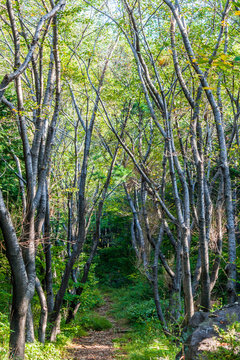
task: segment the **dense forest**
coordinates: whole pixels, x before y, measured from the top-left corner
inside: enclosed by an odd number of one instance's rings
[[[121,339],[119,347],[125,347],[125,358],[135,360],[174,359],[182,348],[181,359],[185,359],[183,343],[193,318],[197,314],[211,314],[224,307],[236,306],[239,294],[240,196],[240,2],[236,0],[162,0],[0,0],[0,284],[0,359],[65,359],[64,347],[69,339],[83,335],[94,320],[92,311],[110,296],[114,304],[115,317],[122,317],[133,328]],[[219,349],[220,353],[205,355],[204,359],[238,359],[240,346],[240,324],[236,316],[230,327],[222,331],[222,343],[232,344]],[[143,347],[142,353],[131,354],[131,348]],[[79,354],[79,359],[90,359]],[[95,320],[104,323],[104,317]]]

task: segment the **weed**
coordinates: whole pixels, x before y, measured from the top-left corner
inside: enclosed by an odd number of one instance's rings
[[[78,320],[81,325],[86,329],[88,330],[90,329],[98,331],[104,330],[112,328],[112,324],[108,319],[93,312],[89,312],[91,313],[86,313],[83,315],[80,314],[81,318]]]
[[[216,328],[216,330],[219,336],[218,341],[219,339],[220,345],[216,351],[210,352],[205,352],[201,355],[202,359],[215,360],[223,360],[221,359],[230,360],[237,360],[239,359],[240,347],[240,323],[238,322],[234,322],[234,323],[228,326],[227,330],[219,329],[221,328]]]
[[[120,351],[128,354],[126,359],[131,360],[157,360],[163,358],[167,360],[174,360],[176,354],[179,350],[172,338],[166,337],[158,320],[157,321],[155,306],[152,297],[152,290],[148,283],[138,277],[132,285],[121,289],[111,290],[110,295],[114,301],[112,314],[119,319],[123,318],[131,324],[132,331],[114,341],[115,345]]]
[[[161,358],[168,360],[174,360],[176,354],[179,350],[172,341],[173,340],[165,336],[159,323],[157,320],[149,320],[145,322],[134,327],[132,332],[126,335],[119,339],[115,339],[115,346],[128,354],[126,359],[131,360],[157,360]]]

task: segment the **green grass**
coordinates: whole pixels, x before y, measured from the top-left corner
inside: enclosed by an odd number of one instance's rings
[[[112,323],[106,318],[98,314],[93,312],[89,312],[82,315],[81,314],[78,316],[79,322],[85,329],[90,330],[90,329],[98,331],[104,330],[112,328]]]
[[[35,343],[30,344],[26,344],[25,353],[25,359],[28,360],[62,360],[63,358],[64,347],[65,345],[57,343],[47,343],[44,345],[42,344],[37,341],[33,342]],[[8,343],[3,345],[1,340],[0,351],[0,359],[3,360],[7,360],[9,359],[8,354]]]
[[[151,289],[148,283],[140,280],[127,287],[116,289],[109,289],[111,297],[113,301],[113,312],[114,316],[118,319],[124,318],[128,320],[128,322],[133,324],[138,323],[144,322],[149,319],[156,318],[156,311]]]
[[[162,358],[168,360],[174,360],[176,355],[179,351],[179,349],[175,343],[175,338],[167,337],[164,333],[156,315],[155,305],[152,296],[152,292],[148,283],[142,279],[138,279],[134,283],[127,287],[119,289],[109,289],[109,294],[113,301],[113,305],[112,314],[118,319],[124,319],[131,327],[131,331],[127,333],[122,337],[115,340],[115,347],[126,354],[125,360],[158,360]],[[164,308],[165,304],[163,301],[162,305]],[[122,357],[119,354],[119,359]]]
[[[179,350],[171,338],[167,338],[164,334],[160,325],[158,321],[154,319],[155,320],[149,320],[144,323],[138,325],[133,327],[132,332],[123,336],[123,337],[115,340],[115,345],[120,351],[124,351],[127,355],[126,359],[131,360],[158,360],[163,357],[166,360],[174,360],[176,355]],[[119,359],[121,358],[119,355]]]

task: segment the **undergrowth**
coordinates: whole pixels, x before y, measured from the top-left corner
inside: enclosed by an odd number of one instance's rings
[[[125,335],[121,338],[116,339],[115,343],[119,351],[123,351],[128,354],[126,359],[131,360],[158,360],[164,358],[164,360],[174,360],[176,355],[179,350],[175,344],[172,339],[165,336],[159,323],[156,319],[151,319],[153,320],[148,320],[144,323],[135,325],[130,333]],[[121,358],[119,355],[119,359]]]
[[[174,360],[176,355],[179,350],[174,341],[174,338],[167,337],[164,333],[160,324],[157,318],[154,301],[152,299],[152,291],[148,283],[142,279],[139,279],[127,287],[119,289],[109,289],[109,294],[113,300],[113,306],[112,314],[118,319],[125,319],[131,327],[131,331],[127,332],[124,336],[115,340],[115,345],[119,350],[121,352],[127,353],[126,360],[158,360],[162,358],[166,360]],[[163,306],[166,306],[163,301]],[[119,354],[119,359],[122,357]]]
[[[216,351],[208,352],[204,352],[200,358],[200,359],[217,360],[239,360],[240,356],[240,323],[238,322],[234,322],[234,323],[228,326],[226,330],[216,328],[216,330],[219,336],[218,340],[220,343],[218,348]]]
[[[66,346],[71,343],[74,337],[86,336],[89,329],[100,330],[111,327],[111,323],[106,319],[94,313],[92,309],[102,304],[103,300],[101,293],[97,289],[93,289],[89,297],[86,296],[86,302],[83,296],[83,305],[79,313],[73,323],[69,324],[65,324],[63,319],[61,326],[61,332],[57,337],[57,341],[54,343],[47,342],[43,345],[37,341],[33,343],[26,344],[25,353],[25,360],[62,360],[64,355]],[[0,315],[0,360],[8,360],[9,342],[10,331],[9,324],[9,314],[4,314],[1,308]],[[36,314],[40,313],[40,309],[35,305],[33,310]],[[37,321],[35,324],[35,329],[37,329]],[[37,333],[35,335],[37,339]]]
[[[156,318],[156,311],[151,289],[148,283],[140,279],[126,287],[118,289],[109,289],[113,300],[113,310],[114,316],[118,319],[124,318],[128,320],[129,323],[141,323],[149,319]]]
[[[63,330],[59,336],[58,334],[57,342],[53,343],[46,342],[45,344],[40,343],[36,340],[34,343],[30,343],[26,344],[25,351],[25,360],[62,360],[63,358],[64,350],[67,344],[69,344],[75,336],[83,336],[87,334],[85,330],[81,326],[77,325],[78,326],[67,327],[63,327]],[[10,333],[8,316],[0,313],[0,360],[8,360],[9,342],[9,337]]]
[[[79,322],[86,330],[90,330],[91,329],[97,331],[105,330],[108,329],[112,328],[112,325],[110,321],[106,318],[98,314],[93,312],[89,312],[79,316]]]

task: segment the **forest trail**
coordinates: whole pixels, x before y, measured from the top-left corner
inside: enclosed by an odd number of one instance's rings
[[[107,297],[104,298],[105,301],[103,305],[96,310],[96,311],[100,316],[104,316],[106,318],[113,324],[112,328],[106,330],[96,331],[92,330],[88,331],[88,335],[78,338],[74,338],[72,344],[68,346],[67,351],[67,358],[64,359],[73,360],[103,360],[126,359],[126,354],[122,351],[117,350],[114,346],[113,340],[120,337],[129,330],[123,322],[118,321],[108,314],[111,307],[112,301]]]

